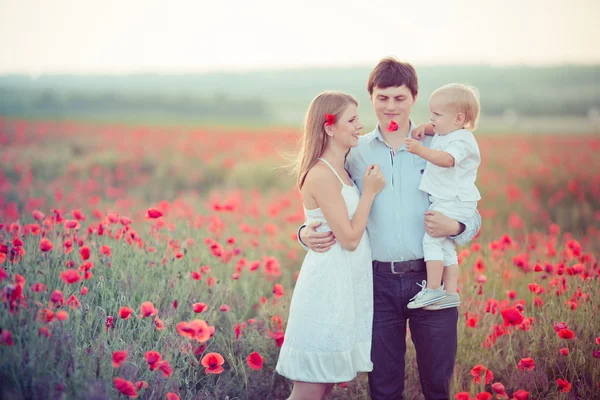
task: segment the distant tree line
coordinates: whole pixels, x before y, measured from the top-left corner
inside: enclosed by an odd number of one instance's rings
[[[88,92],[63,93],[54,89],[32,90],[24,91],[12,88],[0,88],[0,115],[39,116],[81,116],[108,115],[113,116],[126,115],[131,116],[155,113],[177,117],[244,120],[264,120],[269,118],[269,108],[265,102],[259,99],[234,99],[222,94],[218,94],[207,98],[199,98],[186,94],[165,96],[160,94],[153,95],[133,94],[126,94],[115,92],[102,93]]]

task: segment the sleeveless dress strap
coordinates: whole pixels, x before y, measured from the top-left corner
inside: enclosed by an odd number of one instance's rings
[[[324,162],[333,172],[342,184],[343,186],[347,186],[343,181],[339,175],[335,170],[326,160],[322,158],[318,158],[318,160],[320,160]]]

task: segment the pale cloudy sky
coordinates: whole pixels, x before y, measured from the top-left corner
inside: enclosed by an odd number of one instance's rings
[[[600,0],[411,0],[311,0],[297,1],[275,0],[162,0],[0,0],[0,74],[16,72],[29,74],[56,73],[200,72],[227,69],[271,69],[310,66],[372,66],[383,56],[391,55],[418,64],[445,64],[540,65],[573,63],[600,64]]]

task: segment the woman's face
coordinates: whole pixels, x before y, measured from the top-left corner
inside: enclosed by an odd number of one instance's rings
[[[360,121],[358,115],[358,109],[356,105],[350,103],[336,122],[331,126],[330,131],[333,136],[330,135],[330,140],[334,142],[341,147],[348,148],[357,146],[360,134],[360,130],[364,128]]]

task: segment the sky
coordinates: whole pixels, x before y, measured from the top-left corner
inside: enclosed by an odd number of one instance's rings
[[[47,73],[96,73],[119,74],[146,72],[169,73],[345,66],[373,66],[382,57],[390,55],[417,65],[479,64],[504,66],[515,65],[600,64],[600,0],[445,0],[387,0],[304,0],[298,1],[276,0],[197,0],[193,1],[175,0],[0,0],[0,74],[17,73],[36,75]]]

